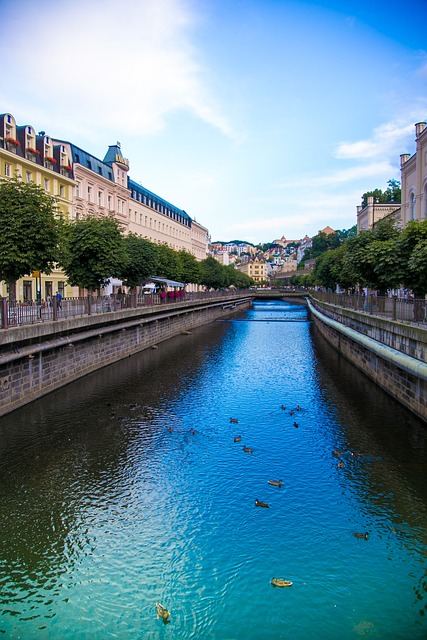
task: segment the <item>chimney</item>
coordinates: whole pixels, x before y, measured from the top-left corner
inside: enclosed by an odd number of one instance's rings
[[[401,154],[400,157],[400,166],[402,167],[409,159],[410,158],[410,154]]]
[[[416,132],[416,138],[418,138],[425,129],[426,127],[426,122],[420,122],[415,124]]]

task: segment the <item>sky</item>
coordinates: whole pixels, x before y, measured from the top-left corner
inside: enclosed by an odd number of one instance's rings
[[[400,154],[415,152],[415,123],[427,120],[427,0],[328,0],[313,2],[293,2],[284,0],[39,0],[0,0],[0,58],[3,62],[0,85],[0,113],[11,113],[19,125],[29,124],[55,138],[67,140],[103,160],[109,146],[121,142],[122,154],[130,160],[130,177],[179,208],[208,228],[212,241],[244,240],[257,244],[280,238],[295,239],[314,235],[323,228],[348,229],[356,223],[356,209],[364,192],[378,188],[385,190],[389,179],[400,179]]]

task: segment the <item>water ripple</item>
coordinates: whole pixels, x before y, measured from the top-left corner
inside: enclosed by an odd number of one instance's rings
[[[425,477],[426,439],[418,424],[379,391],[371,395],[371,384],[314,338],[305,307],[278,302],[260,303],[226,323],[214,323],[91,376],[2,421],[0,552],[1,629],[7,637],[55,639],[157,638],[233,639],[257,640],[264,637],[303,640],[323,634],[332,640],[365,636],[398,638],[418,640],[424,636],[427,600],[424,565],[427,535],[427,501]],[[172,612],[169,625],[156,617],[155,602],[160,602]],[[272,588],[272,576],[293,581],[291,589]],[[283,480],[281,488],[268,485],[268,479]],[[267,502],[270,508],[255,507],[255,499]],[[393,425],[384,417],[393,414]]]

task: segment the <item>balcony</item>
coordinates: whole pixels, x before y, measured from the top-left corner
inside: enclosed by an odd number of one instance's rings
[[[13,153],[16,153],[18,148],[20,147],[20,142],[14,138],[10,136],[9,136],[5,138],[5,149]]]

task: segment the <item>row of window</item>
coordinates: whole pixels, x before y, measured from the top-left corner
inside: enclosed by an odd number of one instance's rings
[[[87,168],[96,172],[97,171],[99,175],[104,176],[102,168],[103,167],[99,164],[95,167],[92,159],[88,159],[87,158],[86,163]],[[78,164],[81,164],[80,154],[74,153],[74,162]],[[108,179],[113,182],[113,177],[112,172],[109,168],[107,171]]]
[[[34,282],[31,280],[23,280],[23,302],[33,302],[37,297],[37,292],[35,286],[33,293],[33,288]],[[50,304],[54,296],[53,281],[44,281],[44,296],[42,292],[41,294],[43,300]],[[64,297],[65,287],[65,281],[58,281],[56,284],[56,288],[59,293]]]
[[[147,216],[140,213],[138,217],[137,211],[134,211],[134,217],[133,221],[141,226],[155,230],[159,231],[159,232],[178,237],[183,240],[189,240],[189,233],[185,233],[182,229],[177,228],[171,225],[165,224],[165,222],[161,220],[157,220]],[[132,212],[129,208],[129,220],[132,221]]]
[[[4,177],[12,177],[12,165],[9,163],[4,163]],[[44,191],[50,192],[51,182],[48,178],[44,178],[43,185]],[[33,173],[30,171],[26,171],[25,179],[27,183],[33,182]],[[59,185],[59,193],[55,195],[57,195],[64,198],[66,193],[64,185]]]
[[[108,210],[114,210],[113,201],[113,195],[107,193],[106,203],[104,197],[105,196],[104,191],[98,189],[96,199],[98,206],[103,207],[106,205]],[[88,185],[86,194],[88,203],[95,203],[95,194],[93,186]],[[79,198],[83,197],[81,182],[77,182],[75,186],[75,196]],[[119,199],[118,203],[119,207],[119,212],[123,213],[124,205],[124,201]]]
[[[138,191],[131,189],[131,197],[141,203],[161,213],[182,224],[189,226],[189,220],[175,211],[166,206],[161,203]]]
[[[166,215],[169,213],[171,218],[181,224],[184,224],[184,218],[175,212],[149,198],[138,193],[140,197],[139,201],[149,207],[153,208]],[[96,191],[96,201],[99,207],[104,207],[106,205],[109,210],[113,210],[113,195],[107,194],[107,202],[105,204],[105,195],[103,189]],[[95,191],[92,185],[87,186],[86,196],[89,203],[95,203]],[[149,227],[159,230],[166,228],[163,222],[154,220],[154,222],[151,217]],[[117,210],[119,214],[123,215],[126,201],[119,198],[117,200]],[[75,196],[79,198],[83,197],[81,181],[75,185]],[[139,214],[139,224],[143,226],[143,213]],[[148,227],[148,217],[144,215],[145,226]],[[178,233],[183,239],[185,235],[180,229]],[[134,220],[137,224],[137,213],[135,210],[134,215]],[[171,234],[174,235],[173,227],[171,227]],[[129,219],[131,219],[131,210],[129,210]],[[133,195],[137,192],[132,191]]]

